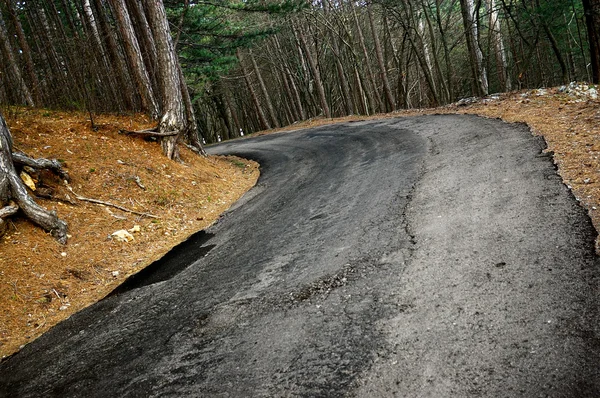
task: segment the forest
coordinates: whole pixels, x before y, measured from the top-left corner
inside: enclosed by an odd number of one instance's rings
[[[0,5],[0,42],[1,46],[0,101],[1,106],[20,105],[48,108],[85,110],[92,116],[98,113],[145,112],[160,122],[156,130],[146,133],[159,135],[166,156],[177,158],[177,141],[184,141],[202,154],[202,141],[209,143],[314,118],[330,118],[348,115],[369,115],[409,108],[431,107],[452,103],[462,98],[533,87],[555,86],[572,81],[598,81],[598,42],[594,24],[600,4],[597,0],[377,0],[370,1],[304,0],[1,0]]]

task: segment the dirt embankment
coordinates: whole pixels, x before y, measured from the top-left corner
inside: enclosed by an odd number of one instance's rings
[[[142,115],[122,116],[99,116],[95,118],[97,130],[93,130],[86,114],[35,110],[14,109],[5,114],[14,139],[16,148],[34,157],[49,157],[63,160],[71,177],[71,191],[55,177],[44,174],[37,184],[38,192],[53,192],[54,200],[36,199],[43,207],[54,210],[68,223],[70,237],[66,245],[60,245],[49,235],[20,216],[12,220],[9,231],[0,242],[0,358],[9,355],[73,313],[101,299],[127,278],[159,258],[193,233],[209,226],[233,203],[255,183],[259,175],[257,163],[233,157],[200,157],[182,147],[182,163],[168,161],[162,154],[159,144],[119,134],[119,129],[133,130],[148,127],[152,124]],[[133,211],[157,217],[143,216],[111,207],[78,200],[73,194],[113,204]],[[120,230],[128,231],[134,239],[127,242],[120,241],[111,234]]]

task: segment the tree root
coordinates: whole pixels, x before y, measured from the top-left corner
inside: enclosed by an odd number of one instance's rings
[[[50,170],[59,176],[63,180],[70,181],[70,178],[66,170],[64,170],[61,163],[56,159],[44,159],[46,158],[34,159],[18,151],[12,152],[12,157],[15,164],[18,165],[28,166],[32,168],[37,170],[46,169]]]
[[[180,136],[180,131],[176,130],[170,131],[160,131],[160,126],[150,129],[134,131],[121,129],[119,133],[127,135],[137,135],[153,139],[157,138],[161,138],[161,144],[164,152],[170,159],[179,160],[179,151],[177,146]],[[186,132],[184,141],[184,145],[198,155],[203,156],[208,156],[198,138],[196,129],[191,129],[194,131]]]
[[[165,137],[176,136],[180,133],[177,131],[173,131],[159,132],[158,127],[151,129],[134,131],[126,130],[123,129],[119,130],[119,133],[127,135],[138,135],[156,137]]]
[[[96,204],[112,207],[117,209],[144,217],[159,219],[160,217],[153,215],[149,213],[139,212],[117,205],[112,203],[99,200],[85,197],[81,196],[74,192],[72,188],[68,184],[67,187],[69,190],[78,200]]]
[[[0,206],[5,209],[4,204],[14,201],[16,204],[29,219],[50,233],[62,244],[66,243],[67,237],[67,224],[63,221],[59,219],[54,211],[49,211],[43,208],[36,203],[29,194],[15,167],[15,163],[22,164],[26,164],[30,167],[37,168],[42,168],[46,165],[54,171],[60,170],[63,176],[68,176],[58,161],[54,160],[40,159],[36,160],[18,152],[16,156],[17,160],[15,162],[12,150],[13,145],[12,137],[3,117],[0,114]],[[16,212],[14,208],[9,205],[10,210],[6,210],[7,213]]]
[[[13,202],[12,201],[9,205],[4,207],[0,209],[0,236],[4,235],[6,231],[7,227],[7,223],[6,223],[5,219],[13,215],[18,211],[19,207]]]

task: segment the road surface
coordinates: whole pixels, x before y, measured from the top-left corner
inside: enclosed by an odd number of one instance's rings
[[[398,397],[600,397],[599,262],[593,251],[595,233],[586,214],[556,174],[551,158],[542,153],[544,144],[524,127],[466,115],[406,118],[341,124],[238,141],[211,148],[211,153],[233,153],[260,161],[263,174],[257,186],[214,226],[192,238],[108,298],[68,319],[0,365],[0,397],[244,397],[315,396]]]

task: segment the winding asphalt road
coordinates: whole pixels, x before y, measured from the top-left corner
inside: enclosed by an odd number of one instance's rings
[[[68,319],[0,365],[0,397],[226,397],[332,396],[381,397],[600,397],[600,263],[593,252],[594,232],[589,219],[557,175],[551,159],[541,152],[545,145],[524,127],[470,116],[427,116],[342,124],[227,143],[210,149],[211,153],[233,153],[260,161],[262,174],[259,184],[214,226],[192,238],[108,298]]]

